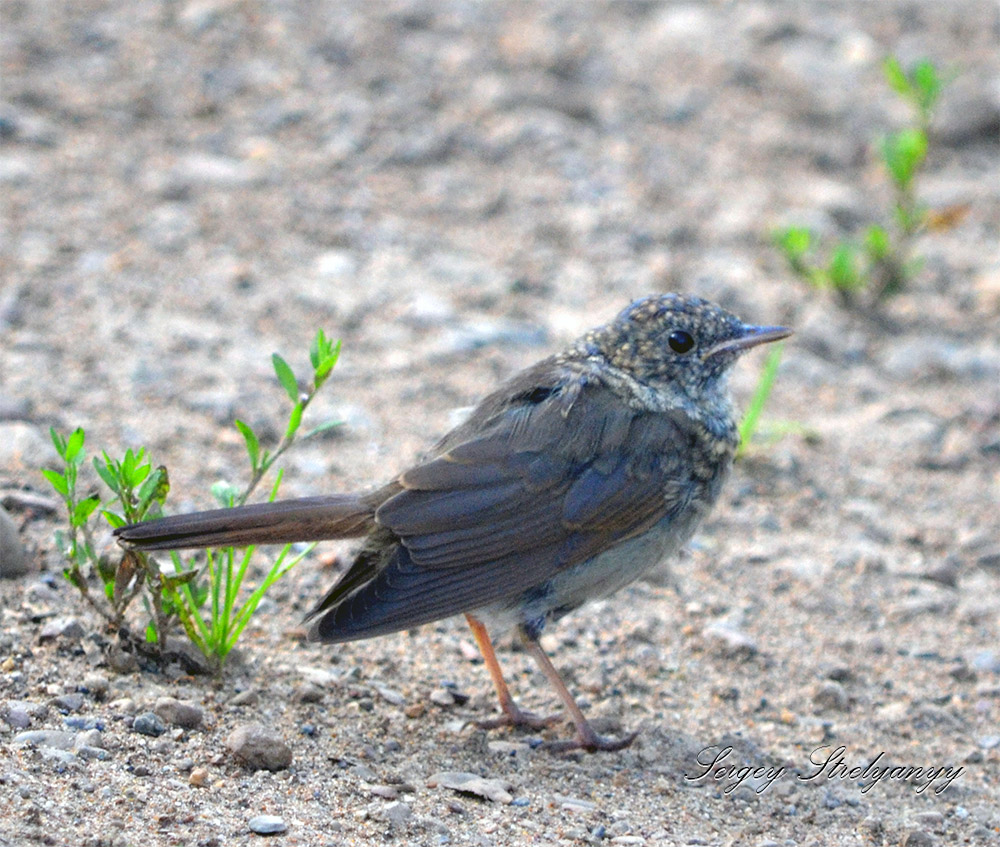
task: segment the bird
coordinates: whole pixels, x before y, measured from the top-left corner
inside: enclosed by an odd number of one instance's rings
[[[350,566],[308,614],[310,640],[336,644],[388,634],[464,614],[498,695],[502,715],[480,725],[542,728],[552,721],[521,708],[507,686],[489,632],[514,629],[564,705],[576,728],[573,737],[547,743],[558,750],[613,751],[629,746],[638,733],[604,737],[593,728],[538,640],[546,626],[591,600],[612,594],[681,550],[718,499],[740,440],[727,378],[741,353],[792,334],[790,328],[748,324],[714,303],[695,296],[667,293],[636,299],[608,323],[591,330],[563,350],[514,375],[486,397],[419,461],[384,484],[364,492],[331,494],[165,517],[118,528],[115,533],[123,547],[146,551],[363,538]]]

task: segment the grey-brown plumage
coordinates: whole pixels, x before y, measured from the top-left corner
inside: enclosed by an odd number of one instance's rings
[[[684,544],[717,498],[739,440],[725,379],[731,366],[745,349],[790,335],[784,327],[750,327],[722,309],[701,299],[670,294],[637,300],[610,323],[586,334],[567,350],[522,371],[480,402],[467,420],[443,438],[425,460],[371,493],[312,498],[173,517],[123,528],[117,533],[124,543],[147,550],[367,536],[352,565],[311,612],[311,639],[332,642],[362,640],[465,612],[482,647],[509,723],[537,723],[517,708],[502,681],[483,622],[516,627],[570,709],[578,734],[567,746],[616,750],[632,739],[602,739],[593,732],[536,643],[545,624],[594,597],[606,595],[633,580]]]

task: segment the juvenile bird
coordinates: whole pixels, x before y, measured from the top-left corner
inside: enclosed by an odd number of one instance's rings
[[[174,516],[121,528],[115,532],[124,545],[146,550],[293,542],[365,536],[352,564],[310,613],[310,640],[337,643],[386,634],[464,613],[499,694],[503,717],[486,725],[540,726],[546,722],[519,708],[504,681],[487,628],[516,628],[527,650],[554,687],[576,725],[575,737],[553,744],[561,749],[618,750],[633,742],[635,733],[612,739],[596,734],[538,642],[544,627],[591,599],[606,596],[631,582],[685,545],[718,497],[739,440],[726,378],[733,364],[746,349],[790,336],[789,328],[750,326],[716,305],[695,297],[667,294],[636,300],[609,323],[590,331],[566,349],[517,374],[480,402],[468,418],[441,439],[425,459],[373,491],[306,498]]]

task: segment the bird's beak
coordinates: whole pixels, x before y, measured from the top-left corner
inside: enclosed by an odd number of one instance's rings
[[[760,326],[744,325],[742,334],[718,343],[707,350],[702,356],[703,360],[724,352],[740,353],[755,346],[783,339],[794,333],[790,328],[778,326]]]

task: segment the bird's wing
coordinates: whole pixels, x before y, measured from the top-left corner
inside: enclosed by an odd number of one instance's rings
[[[315,612],[329,610],[314,628],[314,636],[326,640],[351,640],[399,630],[478,608],[542,585],[554,575],[646,530],[686,506],[692,469],[692,425],[681,413],[653,413],[632,408],[602,383],[580,378],[554,385],[544,383],[512,394],[486,419],[446,440],[438,456],[402,474],[396,482],[400,489],[377,508],[375,521],[399,541],[379,567],[361,563],[370,581],[349,596],[338,584]],[[349,579],[353,591],[361,580]]]

